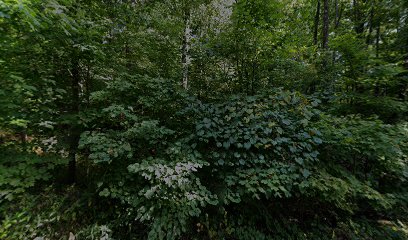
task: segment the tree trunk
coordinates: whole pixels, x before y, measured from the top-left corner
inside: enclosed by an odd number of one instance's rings
[[[321,6],[320,0],[318,0],[317,5],[315,17],[314,24],[314,32],[313,41],[316,46],[318,43],[318,32],[320,16],[320,4]]]
[[[184,30],[182,48],[182,85],[184,89],[188,89],[189,75],[189,68],[190,58],[189,54],[190,46],[191,31],[190,26],[190,10],[187,6],[184,12]]]
[[[69,160],[68,167],[68,179],[69,183],[75,183],[76,179],[76,157],[80,135],[77,121],[73,121],[71,124],[69,136],[69,157],[68,155]],[[80,81],[80,70],[79,61],[75,56],[72,62],[72,67],[71,71],[72,77],[72,83],[71,88],[72,100],[71,113],[74,117],[75,120],[78,115],[79,111],[79,107]]]
[[[376,33],[376,56],[378,59],[379,55],[379,49],[380,33],[380,23],[379,21],[377,26]]]
[[[92,61],[88,60],[86,76],[85,85],[85,97],[87,105],[87,107],[90,103],[90,98],[92,85],[91,74],[91,62]]]
[[[342,16],[344,9],[345,8],[343,6],[340,6],[340,9],[338,9],[339,7],[337,4],[336,9],[337,12],[336,13],[335,25],[335,29],[337,29],[339,27]]]
[[[323,7],[323,24],[322,37],[323,35],[322,41],[322,45],[323,49],[328,49],[329,28],[329,0],[324,0]]]
[[[359,8],[359,5],[357,0],[353,0],[354,18],[354,22],[355,26],[354,26],[356,34],[362,34],[364,31],[364,21],[362,21],[361,12]]]
[[[371,44],[371,37],[373,29],[373,25],[374,11],[374,6],[372,6],[370,11],[369,26],[369,30],[366,41],[366,44],[369,45]]]
[[[339,3],[338,5],[338,0],[335,0],[335,25],[337,25],[337,20],[339,17],[339,5],[338,7]]]
[[[407,99],[408,88],[408,84],[403,84],[405,85],[401,88],[399,95],[400,99],[406,101]],[[408,35],[405,35],[405,43],[406,41],[405,50],[405,57],[404,66],[407,71],[408,71]],[[405,19],[405,27],[407,32],[408,32],[408,13]]]

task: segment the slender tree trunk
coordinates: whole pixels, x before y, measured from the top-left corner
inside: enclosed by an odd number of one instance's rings
[[[407,100],[408,86],[408,84],[404,84],[404,87],[400,88],[401,89],[399,95],[400,99],[404,100],[405,101]],[[408,36],[405,36],[406,39],[405,40],[406,43],[405,48],[405,57],[404,66],[407,71],[408,69]],[[408,32],[408,12],[407,15],[405,19],[405,26],[403,26],[407,29],[406,31]]]
[[[76,122],[72,122],[70,131],[69,136],[69,154],[68,159],[69,157],[68,170],[68,181],[71,183],[75,183],[76,179],[76,158],[78,147],[79,140],[80,136],[80,132]],[[72,80],[71,89],[72,99],[71,114],[76,117],[79,113],[79,109],[80,79],[80,70],[79,61],[75,56],[72,62],[72,70],[71,68]]]
[[[323,35],[322,41],[322,45],[323,49],[328,49],[329,28],[329,0],[324,0],[323,7],[323,24],[322,37]]]
[[[188,89],[189,83],[189,68],[190,58],[189,54],[190,46],[191,31],[190,26],[190,10],[187,6],[184,12],[184,30],[182,48],[182,85],[184,89]]]
[[[358,26],[357,28],[358,24],[357,22],[358,20],[358,4],[356,0],[353,0],[353,5],[352,3],[353,8],[354,20],[354,27],[356,32],[358,33]]]
[[[320,0],[318,0],[317,4],[315,17],[314,24],[314,30],[313,41],[316,46],[318,43],[318,32],[320,17],[320,10],[321,6],[320,8],[321,3]]]
[[[338,3],[338,0],[336,0],[336,17],[334,22],[335,24],[334,23],[334,28],[337,29],[339,27],[342,16],[344,9],[343,5]]]
[[[26,130],[22,130],[19,134],[20,140],[21,142],[21,146],[24,147],[22,148],[26,150],[27,144],[27,135]]]
[[[130,71],[131,69],[131,65],[130,48],[127,40],[126,39],[125,46],[125,54],[126,64],[125,64],[127,69]]]
[[[338,0],[335,0],[335,26],[337,24],[337,20],[339,17],[339,7]]]
[[[92,84],[91,75],[91,62],[92,61],[88,60],[86,76],[85,85],[85,94],[87,105],[91,104],[90,103],[90,97]]]
[[[408,100],[407,99],[408,88],[408,84],[404,84],[403,87],[400,88],[399,94],[399,98],[404,101]],[[405,57],[404,66],[407,71],[408,69],[408,52]],[[407,45],[408,43],[408,38],[407,40]]]
[[[374,6],[372,6],[370,11],[369,26],[369,30],[366,41],[366,44],[369,45],[371,44],[371,37],[373,29],[373,25],[374,11]]]
[[[341,18],[342,17],[343,7],[338,5],[342,5],[340,4],[339,4],[338,0],[335,0],[335,11],[334,28],[335,30],[339,27]],[[332,56],[332,63],[335,64],[336,60],[336,51],[333,51]]]
[[[381,25],[379,21],[377,26],[376,33],[376,56],[378,59],[379,55],[379,49],[380,33],[380,29]]]
[[[362,21],[361,10],[360,12],[358,0],[353,0],[354,16],[354,20],[355,24],[354,29],[355,27],[355,32],[358,34],[362,34],[364,31],[364,21]]]
[[[251,95],[254,95],[255,93],[255,88],[254,84],[255,85],[256,78],[255,74],[256,76],[256,59],[252,61],[252,73],[251,88]]]
[[[70,141],[70,149],[68,157],[69,161],[68,166],[68,182],[71,183],[75,183],[76,181],[76,158],[78,147],[79,140],[80,136],[78,131],[73,131],[71,132]]]

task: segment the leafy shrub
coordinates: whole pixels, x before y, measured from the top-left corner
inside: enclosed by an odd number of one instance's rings
[[[20,152],[9,149],[4,149],[0,154],[0,202],[7,200],[12,200],[17,195],[23,193],[28,189],[35,186],[37,182],[50,180],[53,175],[53,171],[57,166],[65,164],[66,161],[56,156],[51,156],[45,157],[39,156],[33,153],[28,153]]]

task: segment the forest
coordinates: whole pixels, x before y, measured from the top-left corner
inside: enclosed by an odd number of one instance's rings
[[[168,240],[404,240],[408,239],[408,0],[0,0],[0,240],[125,240],[129,239]]]

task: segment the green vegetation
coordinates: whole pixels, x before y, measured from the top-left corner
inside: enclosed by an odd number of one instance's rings
[[[125,1],[119,0],[0,0],[0,239],[10,240],[99,239],[257,239],[408,239],[408,2],[404,0],[164,0]]]

